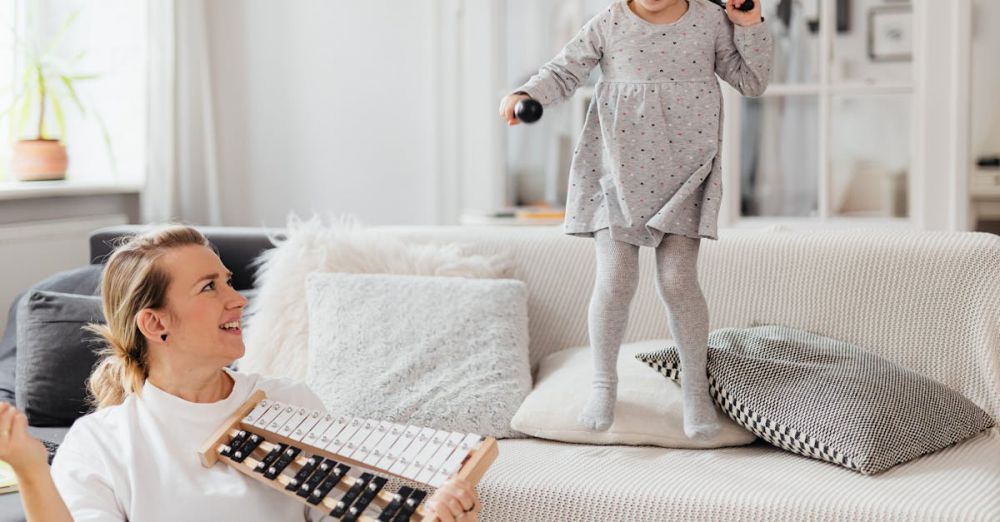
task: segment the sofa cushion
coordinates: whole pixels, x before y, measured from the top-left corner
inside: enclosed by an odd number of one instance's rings
[[[569,520],[686,521],[727,521],[748,520],[836,522],[847,521],[885,522],[906,520],[967,521],[1000,521],[1000,514],[1000,428],[991,428],[966,442],[895,467],[878,476],[868,476],[782,451],[760,440],[748,446],[714,449],[679,449],[644,446],[599,446],[561,443],[537,439],[499,440],[499,456],[476,488],[482,500],[481,520],[498,521],[532,520],[545,521]]]
[[[8,320],[6,328],[0,341],[0,399],[11,403],[15,402],[15,386],[17,339],[17,307],[25,293],[21,293],[11,304],[8,313]],[[94,265],[90,265],[57,273],[33,285],[31,289],[59,292],[81,295],[97,295],[99,291],[102,266]]]
[[[304,221],[292,216],[282,239],[275,238],[276,248],[265,251],[255,262],[258,269],[255,282],[260,296],[247,308],[244,335],[247,353],[239,362],[241,370],[302,380],[306,377],[308,332],[305,279],[310,272],[384,273],[482,278],[510,277],[511,268],[509,262],[501,256],[468,255],[457,245],[447,242],[443,244],[413,244],[369,228],[347,215],[328,224],[317,217]]]
[[[623,345],[617,362],[619,381],[614,423],[605,431],[593,431],[580,426],[576,419],[589,397],[593,357],[589,346],[576,347],[551,354],[541,361],[533,389],[521,405],[511,423],[515,430],[537,437],[574,443],[648,445],[678,448],[710,448],[750,444],[757,438],[752,433],[720,414],[721,431],[715,437],[706,440],[689,438],[684,434],[682,392],[679,384],[666,381],[635,359],[635,354],[656,350],[670,340],[648,340]]]
[[[35,290],[30,290],[21,300],[18,311],[18,344],[16,386],[16,404],[28,418],[30,424],[36,426],[69,426],[77,418],[88,412],[86,381],[97,360],[98,336],[82,328],[87,324],[104,321],[100,297]]]
[[[309,343],[307,384],[319,395],[331,413],[496,437],[516,436],[509,422],[531,388],[528,349],[526,290],[523,282],[511,279],[489,279],[379,274],[312,273],[307,280]]]
[[[762,325],[749,328],[721,328],[710,333],[708,359],[709,387],[714,400],[734,420],[767,441],[790,452],[830,462],[866,474],[874,474],[964,440],[995,425],[991,416],[959,393],[935,381],[852,344],[804,330],[778,325]],[[635,356],[670,379],[679,380],[681,369],[676,345],[665,349]]]

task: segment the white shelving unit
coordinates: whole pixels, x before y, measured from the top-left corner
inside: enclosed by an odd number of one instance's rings
[[[766,100],[805,96],[815,98],[818,110],[817,149],[817,216],[806,218],[771,218],[743,216],[740,212],[740,129],[743,122],[740,96],[723,83],[726,112],[722,160],[725,188],[719,226],[766,226],[771,223],[786,224],[792,222],[814,227],[820,224],[905,227],[935,230],[967,230],[969,226],[969,174],[972,170],[969,143],[969,117],[971,0],[888,2],[884,5],[911,5],[913,53],[909,77],[871,81],[843,80],[834,76],[836,44],[836,0],[816,0],[820,19],[816,79],[807,83],[786,84],[772,83],[762,98]],[[910,97],[910,127],[899,131],[909,133],[911,155],[905,181],[907,188],[907,218],[844,217],[831,205],[831,121],[838,115],[830,110],[838,97],[864,98],[874,96]],[[479,170],[458,173],[468,191],[475,185],[478,201],[493,201],[496,207],[512,205],[510,179],[505,167],[508,130],[496,116],[494,108],[500,97],[511,89],[505,71],[507,43],[504,39],[506,18],[502,2],[463,2],[459,43],[480,53],[478,61],[462,58],[462,77],[453,77],[460,89],[480,86],[493,79],[492,95],[477,117],[469,117],[456,136],[456,146],[463,151],[464,167],[479,160]],[[581,129],[591,88],[579,88],[573,101],[574,126]],[[490,150],[487,164],[477,156],[470,156],[469,150]],[[475,136],[491,136],[488,148],[473,141]],[[495,177],[487,184],[482,183],[484,171]],[[867,30],[855,23],[854,31]]]

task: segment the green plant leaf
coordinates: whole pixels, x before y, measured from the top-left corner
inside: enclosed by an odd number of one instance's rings
[[[57,123],[59,133],[57,137],[59,139],[65,143],[66,137],[66,129],[62,106],[57,96],[50,95],[49,98],[53,108],[53,113]]]
[[[70,97],[77,107],[82,114],[86,117],[86,110],[77,93],[73,85],[73,80],[67,76],[61,75],[60,77],[69,94]]]
[[[47,55],[54,51],[62,41],[80,14],[81,10],[78,9],[69,15],[42,54]]]

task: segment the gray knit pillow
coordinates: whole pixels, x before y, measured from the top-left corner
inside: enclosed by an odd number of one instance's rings
[[[707,367],[711,397],[733,420],[770,443],[794,453],[834,463],[870,476],[961,441],[995,425],[990,415],[962,395],[940,383],[851,344],[806,331],[778,325],[763,325],[754,327],[717,329],[709,335]],[[681,371],[676,345],[661,351],[636,354],[637,358],[672,380],[679,381]]]

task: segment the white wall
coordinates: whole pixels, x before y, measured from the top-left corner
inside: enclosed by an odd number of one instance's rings
[[[432,224],[436,222],[437,190],[433,101],[435,80],[433,73],[434,13],[429,2],[379,2],[336,0],[299,0],[284,2],[261,0],[212,0],[207,3],[218,135],[219,163],[223,188],[223,223],[230,224],[281,226],[290,210],[302,215],[328,211],[357,214],[366,224]]]

